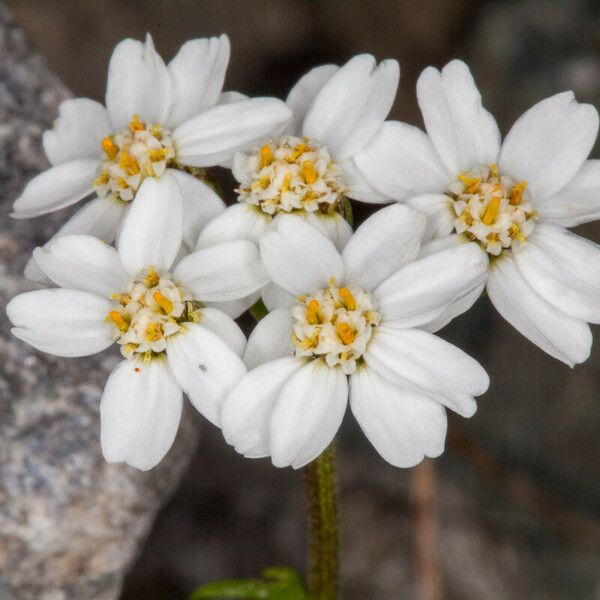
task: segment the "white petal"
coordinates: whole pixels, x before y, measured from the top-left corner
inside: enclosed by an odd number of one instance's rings
[[[377,67],[374,57],[365,54],[353,57],[333,75],[316,96],[306,116],[303,127],[303,134],[325,143],[336,160],[341,161],[351,156],[363,148],[376,132],[387,116],[393,104],[399,80],[399,66],[396,60],[384,60]]]
[[[406,265],[383,282],[374,292],[380,312],[385,322],[394,321],[396,327],[408,328],[424,325],[436,319],[450,306],[460,301],[476,289],[481,289],[487,278],[489,263],[487,255],[476,243],[467,243],[421,258]]]
[[[300,78],[290,91],[286,99],[286,104],[290,107],[293,112],[294,120],[292,126],[292,130],[294,133],[302,130],[302,125],[307,112],[311,106],[315,98],[324,86],[333,76],[339,69],[338,65],[328,64],[314,68]]]
[[[41,351],[60,356],[70,357],[91,355],[106,349],[114,340],[112,328],[106,323],[106,317],[111,308],[110,302],[96,295],[81,291],[61,289],[44,289],[21,294],[12,299],[6,307],[7,316],[15,327],[11,333]]]
[[[42,248],[47,250],[47,246],[64,235],[78,234],[91,235],[109,244],[114,241],[128,208],[127,203],[109,198],[94,198],[78,210]],[[51,281],[38,265],[33,255],[27,263],[23,273],[27,279],[48,285]]]
[[[227,35],[216,37],[190,40],[183,44],[168,66],[172,87],[172,104],[168,119],[169,126],[174,127],[196,115],[203,110],[216,104],[220,96],[230,55],[230,44]]]
[[[354,281],[367,290],[372,290],[389,276],[418,255],[421,240],[426,224],[426,219],[424,214],[402,205],[397,204],[379,210],[366,220],[356,231],[342,252],[348,281]]]
[[[409,206],[426,214],[427,216],[427,223],[423,238],[423,243],[430,240],[438,238],[445,238],[451,233],[454,228],[454,222],[456,215],[452,205],[452,201],[446,194],[420,194],[422,195],[411,196],[405,199],[405,203]]]
[[[167,337],[167,354],[170,367],[179,384],[197,410],[212,423],[219,426],[221,405],[227,393],[241,378],[246,372],[243,362],[233,350],[219,336],[200,324],[187,323],[184,332]]]
[[[292,317],[289,309],[279,309],[271,312],[259,321],[250,335],[244,356],[244,361],[248,369],[252,369],[261,364],[293,354],[291,341],[292,329]]]
[[[577,103],[572,92],[564,92],[543,100],[532,107],[519,118],[509,132],[502,146],[499,163],[499,171],[517,180],[526,180],[535,203],[559,192],[578,172],[593,147],[598,131],[598,113],[592,105]]]
[[[242,330],[232,318],[223,312],[214,308],[206,307],[201,310],[201,325],[205,327],[220,337],[237,355],[242,356],[245,350],[247,340]]]
[[[536,203],[539,208],[542,218],[545,222],[549,222],[566,227],[573,227],[588,222],[600,219],[600,160],[586,160],[580,170],[568,184],[556,194],[549,198]]]
[[[538,294],[548,302],[569,316],[593,323],[600,323],[600,246],[557,226],[540,223],[528,239],[525,247],[515,255],[516,264],[523,277]]]
[[[419,257],[424,257],[449,249],[461,246],[465,243],[462,237],[457,234],[452,234],[441,238],[432,240],[423,245],[422,246],[419,253]]]
[[[297,469],[307,464],[316,458],[329,446],[340,426],[346,409],[348,398],[348,385],[346,375],[338,368],[330,368],[322,360],[312,360],[291,376],[279,394],[270,424],[271,455],[273,464],[277,467],[292,466]]]
[[[281,287],[271,282],[264,287],[261,292],[261,296],[264,304],[269,311],[272,311],[283,308],[291,308],[296,302],[296,296],[289,294]]]
[[[291,111],[282,101],[272,98],[256,98],[238,102],[218,105],[183,123],[172,133],[175,141],[178,161],[184,164],[198,167],[211,166],[230,160],[237,151],[241,151],[265,138],[276,135],[286,126],[292,115]]]
[[[126,127],[136,113],[142,122],[165,124],[171,103],[171,83],[168,70],[162,59],[155,50],[151,37],[148,33],[145,43],[126,38],[115,47],[109,64],[106,97],[106,106],[115,130]]]
[[[340,163],[342,171],[342,178],[348,189],[345,194],[350,198],[373,204],[390,203],[392,198],[377,191],[366,179],[357,166],[354,157],[346,160]]]
[[[126,271],[134,277],[140,270],[152,266],[160,270],[168,270],[180,250],[183,233],[183,204],[181,190],[175,178],[166,173],[158,179],[147,178],[142,182],[123,225],[118,244],[119,252]]]
[[[268,276],[261,263],[257,247],[247,240],[232,241],[199,250],[185,257],[174,269],[174,275],[197,299],[207,302],[220,302],[243,298],[258,290],[268,282]]]
[[[470,169],[477,165],[496,162],[500,151],[500,132],[492,115],[482,107],[481,97],[467,65],[461,61],[453,60],[444,67],[441,73],[432,67],[425,68],[417,83],[417,96],[429,137],[448,171],[456,176],[459,172]]]
[[[236,319],[253,306],[261,297],[261,292],[257,291],[241,299],[222,302],[215,302],[207,303],[207,306],[214,308],[226,314],[233,319]]]
[[[273,409],[283,387],[294,373],[304,365],[304,361],[292,357],[288,357],[269,362],[256,368],[245,375],[228,394],[223,404],[221,416],[221,427],[226,441],[240,453],[249,458],[257,458],[270,455],[270,422]]]
[[[483,282],[482,284],[446,307],[437,317],[421,326],[422,329],[431,333],[435,333],[444,327],[456,317],[468,311],[481,296],[484,291],[486,282]]]
[[[388,121],[383,124],[367,146],[354,156],[354,160],[361,173],[374,188],[389,198],[401,201],[411,195],[429,192],[443,192],[452,178],[442,164],[430,140],[425,133],[416,127],[398,121]]]
[[[85,235],[68,235],[49,242],[45,247],[34,250],[34,257],[40,267],[59,287],[87,291],[109,299],[113,293],[120,291],[127,278],[117,251],[112,247],[94,237]]]
[[[167,362],[162,358],[156,358],[148,362],[141,360],[126,360],[117,365],[107,380],[100,406],[101,426],[101,444],[104,457],[110,463],[124,462],[143,471],[151,469],[161,461],[172,446],[180,423],[182,408],[182,391],[169,369]]]
[[[249,98],[248,96],[242,93],[235,91],[227,91],[221,93],[218,99],[217,104],[228,104],[242,101],[243,100],[248,100]]]
[[[306,217],[310,224],[317,228],[333,242],[338,251],[342,251],[352,236],[352,226],[345,220],[343,216],[337,213],[330,215],[318,212],[307,213]]]
[[[367,367],[375,369],[381,375],[390,381],[404,387],[412,387],[431,396],[462,416],[469,417],[476,412],[476,403],[473,397],[484,393],[489,385],[489,378],[480,364],[458,348],[432,334],[416,329],[402,330],[379,326],[373,336],[364,357]]]
[[[421,462],[425,456],[436,457],[443,453],[447,426],[447,416],[443,406],[423,393],[395,385],[387,380],[371,369],[360,367],[350,378],[350,405],[353,413],[364,433],[382,457],[392,465],[404,468],[412,467]]]
[[[207,223],[225,211],[225,204],[219,196],[208,184],[185,172],[174,169],[168,169],[167,173],[174,177],[179,185],[183,201],[183,239],[190,248],[194,248],[200,233]]]
[[[244,202],[227,207],[225,211],[209,222],[202,230],[197,240],[196,249],[209,247],[216,244],[238,240],[246,240],[257,243],[260,238],[269,228],[273,218],[254,206]]]
[[[552,306],[536,292],[523,277],[514,260],[507,256],[493,262],[488,280],[487,291],[491,301],[501,315],[523,335],[547,353],[570,366],[584,361],[589,357],[592,340],[590,328],[585,322],[569,316]]]
[[[331,277],[341,281],[344,277],[344,268],[342,258],[332,242],[316,228],[300,217],[292,215],[281,215],[275,219],[272,230],[261,238],[260,245],[262,260],[273,282],[282,287],[285,291],[294,296],[326,288]]]
[[[111,126],[106,109],[98,102],[85,98],[77,98],[64,101],[59,107],[59,114],[53,125],[52,129],[45,131],[43,135],[43,147],[50,162],[55,165],[78,159],[89,158],[98,159],[101,153],[101,139],[111,133]]]
[[[99,164],[99,159],[81,159],[68,162],[52,167],[33,178],[26,186],[21,195],[15,200],[11,216],[15,218],[28,218],[38,216],[64,208],[77,202],[93,192],[92,183]]]

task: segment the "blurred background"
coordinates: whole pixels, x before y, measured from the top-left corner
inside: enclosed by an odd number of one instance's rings
[[[515,332],[495,314],[486,298],[441,332],[485,365],[493,379],[489,393],[480,400],[478,413],[468,421],[451,415],[446,454],[411,471],[394,469],[379,458],[351,418],[347,418],[340,439],[340,478],[343,518],[343,583],[345,600],[600,600],[600,345],[597,340],[591,359],[573,371],[548,357]],[[392,57],[401,61],[401,84],[392,117],[422,125],[415,99],[415,80],[426,65],[442,66],[455,56],[469,62],[486,104],[505,134],[515,118],[539,99],[572,88],[578,99],[600,106],[600,2],[576,0],[483,1],[479,0],[273,0],[269,1],[129,0],[8,0],[8,5],[36,49],[75,95],[103,99],[107,65],[113,46],[124,37],[142,38],[149,30],[162,57],[169,60],[186,39],[228,33],[233,53],[225,87],[253,95],[285,96],[291,85],[309,68],[327,62],[342,63],[356,53],[370,52],[380,59]],[[305,564],[305,532],[302,473],[274,469],[267,460],[248,461],[238,457],[212,425],[203,422],[200,443],[180,486],[158,516],[141,555],[127,577],[121,600],[183,600],[195,585],[222,578],[257,576],[265,565],[289,564],[302,571]],[[600,223],[581,227],[581,234],[600,242]]]

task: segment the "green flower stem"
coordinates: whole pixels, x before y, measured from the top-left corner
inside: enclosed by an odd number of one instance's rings
[[[307,503],[309,541],[308,546],[308,588],[312,599],[317,600],[337,600],[339,596],[339,565],[338,492],[336,482],[335,444],[332,444],[323,454],[305,468],[305,476]]]

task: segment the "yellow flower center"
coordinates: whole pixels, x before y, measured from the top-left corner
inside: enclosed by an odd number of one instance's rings
[[[93,186],[100,197],[110,196],[123,201],[131,201],[143,180],[147,177],[160,177],[168,166],[174,162],[175,151],[170,131],[158,124],[142,123],[135,114],[127,128],[115,134],[104,138],[101,142],[102,160],[97,177],[93,182]]]
[[[293,324],[292,341],[296,356],[314,359],[321,358],[331,367],[339,365],[347,375],[355,371],[357,364],[365,351],[373,330],[380,323],[380,316],[375,309],[373,296],[355,284],[340,288],[332,277],[328,288],[309,295],[298,297],[298,303],[292,308]]]
[[[280,213],[300,211],[329,213],[342,211],[342,203],[346,187],[341,176],[341,169],[332,159],[326,147],[304,138],[288,136],[272,141],[264,145],[253,154],[240,156],[235,171],[241,185],[237,190],[239,201],[255,205],[270,216]]]
[[[127,358],[140,355],[149,358],[166,350],[167,338],[179,332],[186,322],[199,322],[201,313],[201,305],[193,300],[191,295],[174,283],[171,275],[167,273],[159,274],[153,267],[141,271],[136,278],[127,285],[125,289],[112,295],[113,306],[105,319],[114,326],[116,339],[121,348],[121,353]]]
[[[453,207],[456,217],[454,223],[456,232],[468,240],[478,242],[484,250],[494,257],[504,252],[517,250],[525,244],[527,238],[533,230],[539,214],[532,204],[526,181],[515,182],[507,176],[499,175],[497,164],[475,166],[471,171],[459,174],[456,181],[449,186],[447,193],[453,200]]]

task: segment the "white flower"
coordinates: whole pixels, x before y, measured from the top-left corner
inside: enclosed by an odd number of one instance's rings
[[[246,371],[241,358],[246,341],[242,332],[230,317],[205,303],[233,300],[247,295],[264,285],[267,277],[260,261],[257,247],[248,241],[229,242],[190,254],[172,266],[181,243],[181,211],[164,202],[163,188],[169,182],[149,180],[149,193],[134,204],[122,231],[118,250],[89,235],[70,235],[61,237],[33,252],[42,270],[59,288],[31,291],[15,297],[7,306],[7,314],[14,326],[12,333],[38,350],[61,356],[85,356],[99,352],[117,342],[125,359],[114,369],[107,382],[101,402],[101,438],[104,457],[110,462],[124,462],[143,470],[151,468],[161,460],[172,444],[178,428],[182,407],[182,389],[201,413],[213,423],[219,424],[220,404],[225,394]],[[159,215],[159,220],[147,220],[148,215]]]
[[[300,79],[290,92],[286,101],[294,115],[294,120],[283,136],[267,139],[248,154],[240,152],[235,155],[232,170],[238,182],[239,205],[230,207],[203,230],[198,241],[198,248],[219,241],[244,238],[255,242],[269,230],[275,215],[292,212],[304,216],[333,240],[340,250],[352,234],[352,229],[343,216],[345,197],[378,202],[390,201],[369,186],[356,168],[353,157],[367,145],[387,116],[393,104],[399,80],[399,66],[395,60],[385,60],[377,67],[374,57],[365,54],[354,57],[343,66],[325,65],[312,70]]]
[[[460,61],[452,61],[440,72],[430,66],[421,75],[416,88],[428,135],[415,127],[399,122],[386,122],[368,146],[354,159],[364,175],[377,190],[424,212],[429,216],[426,238],[443,238],[446,245],[474,240],[491,259],[487,287],[488,295],[499,313],[521,333],[547,353],[571,366],[588,359],[592,338],[588,322],[600,324],[600,247],[565,230],[570,227],[600,218],[600,160],[586,160],[594,144],[598,130],[598,112],[590,105],[577,103],[572,92],[561,93],[539,102],[518,119],[501,145],[500,133],[493,116],[485,110],[468,67]]]
[[[192,175],[186,167],[204,167],[228,163],[236,152],[267,136],[279,133],[293,115],[282,101],[272,98],[249,99],[234,92],[221,93],[231,47],[227,36],[187,41],[167,66],[158,55],[148,34],[145,44],[128,38],[117,45],[110,60],[106,96],[106,108],[96,101],[82,98],[67,100],[60,107],[59,116],[52,129],[44,133],[43,145],[52,167],[33,179],[14,203],[13,216],[19,218],[35,217],[69,206],[95,193],[96,197],[86,205],[58,232],[57,236],[78,233],[90,234],[111,243],[115,240],[132,200],[144,194],[146,180],[168,176],[175,178],[179,185],[175,196],[164,201],[184,206],[184,240],[189,247],[194,248],[201,226],[224,209],[224,204],[209,186]],[[31,261],[26,271],[28,277],[39,280],[41,273]]]
[[[298,216],[282,215],[275,220],[272,231],[261,238],[261,255],[272,280],[286,291],[289,300],[259,322],[249,340],[244,359],[251,370],[227,395],[220,420],[225,439],[247,457],[271,456],[274,465],[300,467],[317,457],[331,442],[342,421],[348,401],[359,424],[379,453],[393,465],[404,467],[415,465],[426,456],[435,457],[443,452],[446,427],[445,406],[468,418],[477,410],[474,397],[487,391],[489,377],[478,363],[457,348],[428,332],[453,303],[479,287],[486,274],[488,261],[475,244],[466,244],[419,258],[420,244],[426,222],[423,214],[398,204],[377,212],[356,231],[340,255],[330,240]]]

